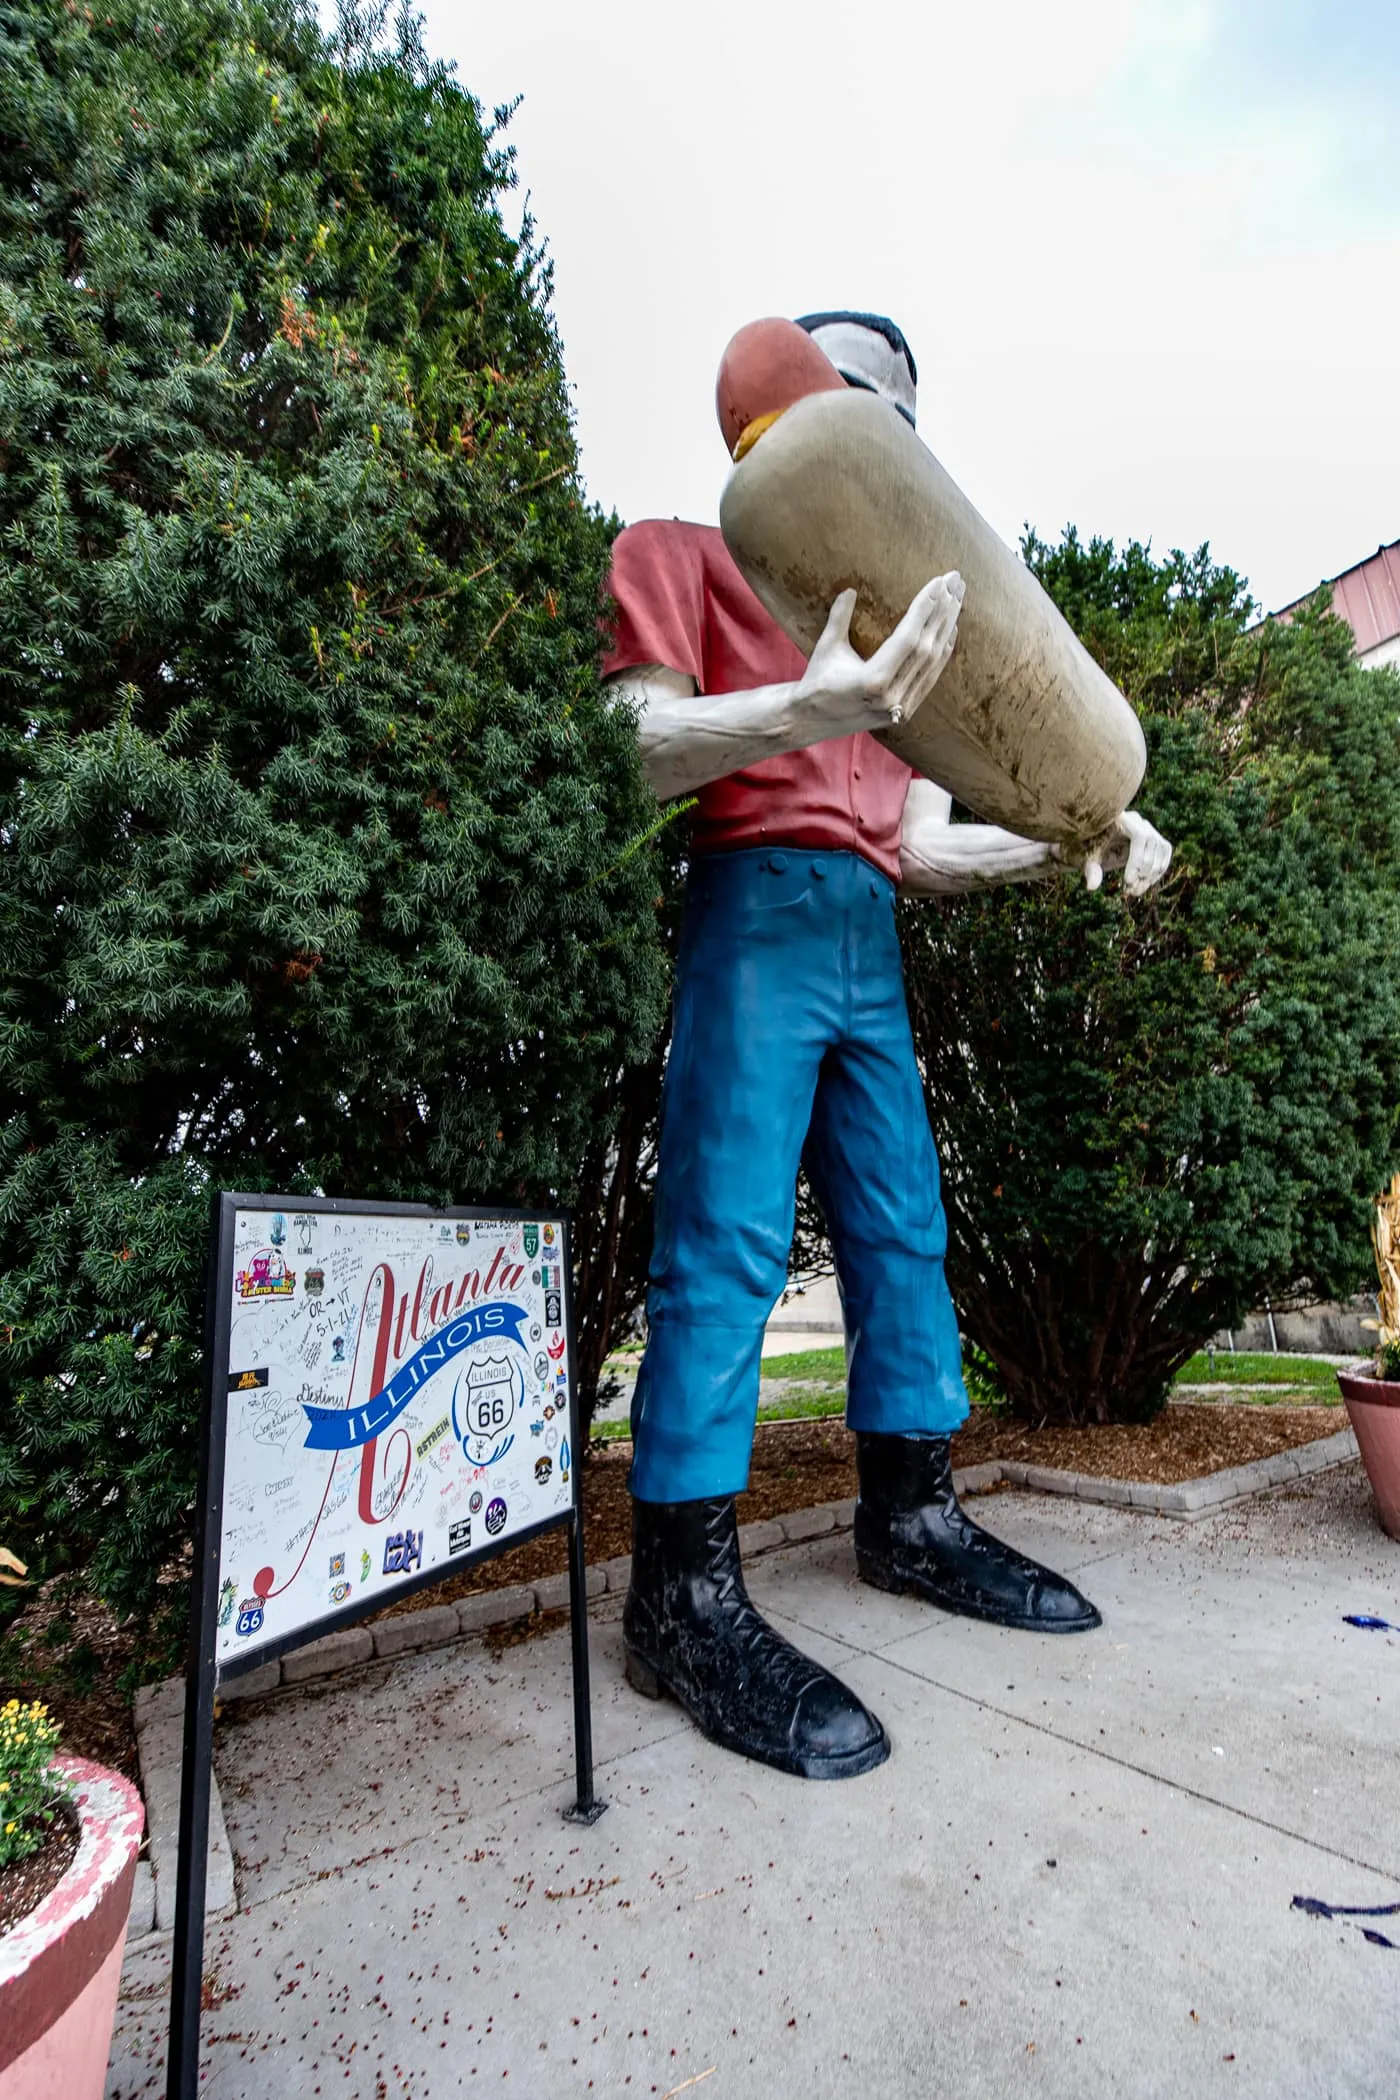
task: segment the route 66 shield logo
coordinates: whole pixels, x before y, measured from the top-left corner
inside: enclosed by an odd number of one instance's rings
[[[505,1455],[514,1440],[510,1427],[525,1390],[522,1367],[508,1358],[491,1357],[472,1361],[453,1394],[452,1413],[454,1429],[470,1462],[479,1466],[489,1465]]]

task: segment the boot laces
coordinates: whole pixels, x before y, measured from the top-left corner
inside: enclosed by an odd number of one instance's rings
[[[765,1620],[746,1592],[734,1531],[727,1522],[716,1521],[708,1528],[707,1543],[710,1549],[710,1571],[736,1654],[736,1659],[746,1678],[756,1678],[765,1688],[791,1698],[826,1674],[821,1666],[805,1655]]]
[[[805,1655],[766,1621],[749,1600],[745,1601],[732,1625],[740,1662],[746,1673],[758,1679],[766,1689],[794,1699],[808,1686],[826,1674],[820,1665]]]

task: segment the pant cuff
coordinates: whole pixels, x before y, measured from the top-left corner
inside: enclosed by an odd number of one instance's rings
[[[966,1423],[971,1409],[963,1390],[951,1390],[941,1387],[906,1394],[898,1392],[848,1398],[847,1425],[854,1432],[929,1438],[950,1435]]]
[[[686,1501],[741,1493],[747,1484],[757,1403],[763,1326],[715,1326],[665,1319],[652,1323],[632,1411],[634,1455],[628,1484],[635,1498],[650,1502]]]

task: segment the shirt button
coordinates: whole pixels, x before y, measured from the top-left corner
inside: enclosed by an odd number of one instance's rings
[[[859,767],[853,768],[853,778],[857,780],[861,779],[861,771]]]
[[[781,874],[786,871],[788,864],[787,857],[779,852],[770,857],[768,864],[770,871],[776,874]]]
[[[814,861],[811,866],[811,875],[818,880],[825,880],[827,876],[827,871],[824,865],[818,861]]]

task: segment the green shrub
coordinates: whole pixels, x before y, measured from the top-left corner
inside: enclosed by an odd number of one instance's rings
[[[74,1561],[119,1609],[147,1611],[190,1534],[209,1194],[220,1186],[437,1201],[569,1201],[587,1145],[607,1133],[616,1075],[649,1049],[665,1000],[652,849],[632,850],[656,820],[629,719],[602,696],[595,656],[610,529],[582,500],[547,269],[528,222],[516,241],[501,220],[512,159],[472,98],[424,57],[410,21],[388,49],[357,19],[329,39],[308,0],[111,0],[100,10],[0,0],[0,947],[0,1517],[41,1578]]]
[[[1305,1296],[1344,1296],[1368,1279],[1371,1193],[1395,1162],[1400,1071],[1400,679],[1356,665],[1347,627],[1316,609],[1252,630],[1241,579],[1201,553],[1165,559],[1068,534],[1058,548],[1029,537],[1026,557],[1090,648],[1139,709],[1150,753],[1139,806],[1176,846],[1169,878],[1142,901],[1125,901],[1115,877],[1096,895],[1069,878],[900,911],[912,1018],[944,1171],[951,1287],[963,1329],[991,1361],[1013,1408],[1028,1419],[1144,1420],[1162,1405],[1176,1370],[1209,1338],[1268,1297],[1276,1309]]]

